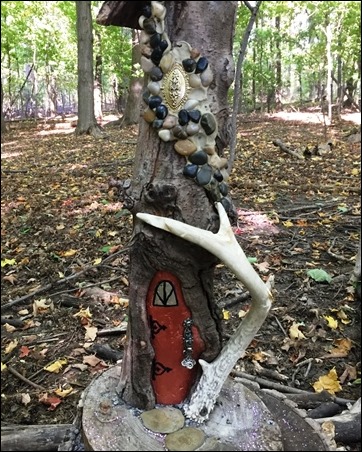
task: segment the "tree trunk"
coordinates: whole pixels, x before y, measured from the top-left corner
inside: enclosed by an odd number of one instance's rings
[[[233,105],[233,110],[231,130],[230,156],[229,160],[228,169],[230,175],[234,161],[236,149],[236,131],[237,121],[238,105],[240,97],[241,79],[242,68],[246,53],[247,47],[252,29],[256,20],[257,14],[260,6],[262,2],[258,0],[253,8],[249,7],[249,2],[245,2],[246,6],[249,8],[251,13],[248,24],[244,32],[240,48],[235,77],[235,83]]]
[[[141,57],[141,53],[139,39],[139,34],[136,30],[132,30],[132,75],[130,80],[129,91],[128,95],[125,109],[121,124],[121,127],[127,126],[139,123],[140,109],[141,96],[143,87],[143,76],[138,74],[139,70],[134,69],[139,65]]]
[[[135,217],[136,213],[143,212],[175,219],[200,228],[216,232],[219,222],[210,194],[201,186],[183,175],[185,157],[174,151],[174,142],[161,141],[156,130],[141,117],[140,127],[131,188],[127,191],[129,208],[134,216],[134,231],[130,256],[129,326],[122,368],[122,374],[118,389],[125,402],[141,409],[152,409],[156,403],[174,404],[163,400],[154,388],[162,374],[171,399],[180,397],[179,404],[188,394],[191,388],[179,388],[178,377],[184,372],[189,372],[192,384],[196,383],[201,371],[198,363],[191,369],[184,368],[180,361],[173,366],[157,360],[155,344],[152,340],[162,330],[168,331],[159,319],[153,319],[147,307],[162,303],[174,329],[178,332],[175,336],[168,335],[167,358],[173,359],[177,350],[185,348],[185,341],[193,337],[194,342],[195,360],[201,358],[209,362],[219,354],[221,347],[220,314],[215,304],[213,293],[213,273],[217,260],[213,255],[199,247],[163,231],[147,226]],[[229,110],[227,99],[227,91],[233,79],[232,41],[237,1],[211,2],[174,1],[167,3],[166,32],[174,48],[175,42],[186,41],[192,46],[194,54],[206,57],[213,74],[213,79],[208,88],[208,99],[211,111],[218,121],[218,148],[220,153],[227,143]],[[148,110],[143,102],[141,116]],[[191,324],[182,323],[191,318]]]
[[[103,119],[102,108],[102,65],[103,61],[102,60],[101,37],[100,32],[95,32],[96,40],[96,48],[95,69],[94,92],[94,107],[96,120],[100,123]]]
[[[93,60],[93,46],[91,6],[91,1],[76,1],[77,23],[78,55],[78,122],[75,132],[77,135],[86,134],[90,134],[96,137],[102,136],[101,130],[96,121],[94,110],[94,91]]]
[[[328,114],[329,126],[332,121],[332,100],[333,102],[332,95],[332,73],[333,69],[332,52],[331,48],[332,44],[332,30],[331,25],[332,24],[328,23],[326,29],[327,47],[326,45],[327,61],[327,98],[328,110]]]
[[[4,95],[3,91],[2,80],[1,83],[1,133],[5,133],[6,132],[6,128],[5,117],[3,109],[3,99]]]

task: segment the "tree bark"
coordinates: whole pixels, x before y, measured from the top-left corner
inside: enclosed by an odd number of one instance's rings
[[[137,64],[139,65],[141,57],[141,53],[139,41],[139,36],[138,31],[132,30],[132,68],[133,74],[131,77],[125,110],[124,113],[121,124],[121,127],[126,126],[137,124],[139,123],[140,109],[141,96],[143,88],[143,76],[138,75],[138,70],[135,69]]]
[[[74,424],[56,424],[52,425],[17,425],[1,426],[1,450],[10,451],[57,451],[59,446],[71,433],[74,428]]]
[[[2,81],[1,82],[1,133],[5,133],[6,132],[6,128],[5,117],[3,109],[3,94],[4,94],[3,90]]]
[[[102,136],[101,129],[96,121],[94,110],[94,87],[93,64],[93,46],[91,6],[91,1],[76,1],[77,23],[78,55],[78,123],[75,131],[76,135],[89,134],[96,137]]]
[[[213,255],[199,247],[163,231],[150,228],[135,217],[137,213],[144,212],[178,220],[216,233],[219,223],[218,217],[205,189],[183,175],[185,158],[174,151],[174,142],[164,142],[159,139],[157,130],[141,119],[131,188],[127,190],[128,206],[134,217],[134,228],[130,258],[129,328],[127,334],[128,340],[122,365],[122,375],[118,390],[126,402],[141,409],[150,409],[154,407],[156,400],[152,385],[152,363],[155,353],[151,343],[151,331],[145,303],[152,278],[157,272],[166,270],[176,276],[180,282],[185,303],[190,311],[193,323],[205,345],[200,357],[209,363],[219,354],[221,347],[220,315],[216,306],[213,294],[213,273],[217,260]],[[186,41],[208,59],[214,78],[208,89],[208,99],[210,103],[210,110],[218,120],[219,137],[217,141],[219,152],[227,145],[229,111],[227,97],[227,92],[234,75],[232,52],[233,29],[237,4],[235,1],[217,2],[172,1],[167,3],[166,31],[173,46],[178,41]],[[141,109],[146,109],[143,103]]]
[[[235,158],[236,146],[236,131],[237,121],[238,105],[240,94],[240,85],[242,68],[246,53],[247,47],[252,29],[256,20],[257,14],[260,6],[262,2],[258,0],[253,8],[249,7],[249,2],[245,2],[247,7],[251,10],[251,14],[246,30],[245,30],[240,48],[237,64],[235,76],[235,84],[233,102],[233,109],[231,129],[230,158],[229,159],[228,170],[230,175]]]

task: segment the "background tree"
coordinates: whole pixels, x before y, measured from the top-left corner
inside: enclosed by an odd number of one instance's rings
[[[140,123],[139,122],[141,97],[143,86],[143,74],[141,70],[140,63],[141,53],[139,39],[139,31],[132,29],[132,74],[130,80],[128,93],[126,105],[121,123],[121,127]]]
[[[93,63],[93,31],[91,9],[91,1],[76,1],[77,21],[78,53],[78,121],[76,130],[76,134],[90,134],[96,137],[100,137],[103,135],[100,127],[97,123],[94,110],[94,86]]]

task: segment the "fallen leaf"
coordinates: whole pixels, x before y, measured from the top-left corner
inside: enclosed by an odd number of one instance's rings
[[[85,336],[85,340],[88,341],[88,340],[93,341],[95,340],[97,335],[98,329],[97,327],[89,326],[85,326],[86,332]]]
[[[75,314],[74,313],[73,317],[78,317],[82,318],[91,319],[92,317],[92,313],[91,315],[90,310],[88,306],[86,309],[82,308]]]
[[[31,402],[31,398],[29,394],[27,393],[22,393],[21,396],[21,403],[26,406]]]
[[[337,329],[338,327],[338,321],[331,316],[323,316],[323,317],[327,322],[327,326],[332,329]]]
[[[303,326],[303,323],[295,323],[295,321],[289,329],[289,335],[292,340],[308,339],[305,336],[299,329],[300,326]]]
[[[53,392],[60,397],[64,398],[68,396],[69,394],[73,392],[73,388],[71,387],[67,389],[63,389],[60,387]]]
[[[8,265],[16,265],[16,260],[14,259],[3,259],[5,260],[1,260],[1,267],[4,267]]]
[[[98,358],[94,355],[83,356],[83,363],[87,364],[93,367],[100,363],[101,359]]]
[[[5,330],[10,333],[14,332],[16,329],[17,328],[7,323],[5,323],[4,326]]]
[[[40,402],[50,407],[47,409],[50,411],[54,411],[56,408],[62,401],[60,398],[56,397],[50,397],[46,394],[45,394],[39,398],[39,402]]]
[[[22,358],[28,356],[30,352],[30,349],[26,346],[21,346],[20,349],[19,358]]]
[[[229,320],[230,318],[230,312],[227,310],[223,309],[222,312],[224,321],[225,320]]]
[[[7,369],[7,365],[1,362],[1,372]]]
[[[50,311],[54,311],[54,304],[52,300],[46,299],[41,299],[39,300],[35,300],[33,303],[33,312],[34,316],[38,316],[40,314],[44,314]]]
[[[4,353],[7,354],[11,353],[18,345],[18,342],[16,338],[15,340],[11,341],[5,348]]]
[[[63,257],[70,257],[74,255],[78,252],[78,250],[70,249],[71,250],[63,251],[58,252],[59,255]]]
[[[12,274],[13,275],[8,275],[3,277],[4,281],[7,281],[10,282],[13,286],[17,280],[16,276]]]
[[[328,374],[322,376],[312,385],[315,391],[318,393],[322,392],[324,390],[328,391],[329,393],[333,395],[337,392],[338,392],[342,390],[342,388],[338,380],[338,378],[337,373],[335,368],[332,368]]]
[[[66,363],[67,365],[67,360],[65,359],[60,359],[62,360],[57,360],[57,361],[48,366],[44,367],[44,371],[45,370],[52,373],[59,373],[59,372]]]

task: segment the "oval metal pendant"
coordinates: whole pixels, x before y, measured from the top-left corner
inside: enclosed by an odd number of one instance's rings
[[[190,89],[187,74],[180,63],[175,63],[170,70],[164,77],[162,89],[164,103],[171,111],[175,112],[179,109],[186,103],[189,90]]]

